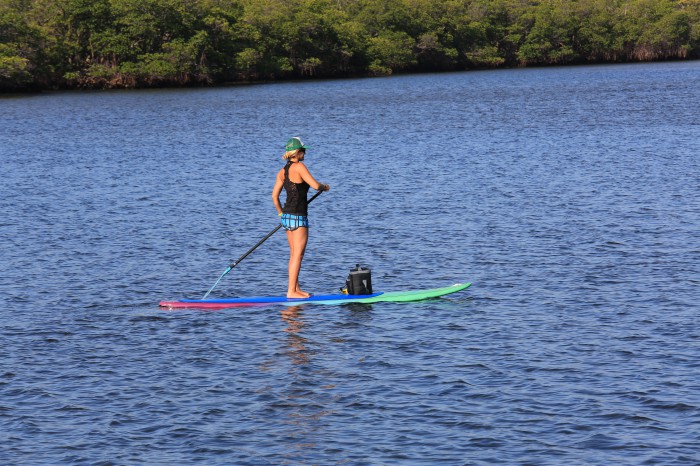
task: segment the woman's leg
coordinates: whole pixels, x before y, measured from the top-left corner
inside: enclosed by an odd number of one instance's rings
[[[288,286],[287,297],[292,298],[303,298],[310,297],[308,293],[302,291],[299,286],[298,279],[304,254],[308,239],[308,228],[301,227],[291,231],[287,231],[287,237],[290,248],[290,255],[288,269]]]

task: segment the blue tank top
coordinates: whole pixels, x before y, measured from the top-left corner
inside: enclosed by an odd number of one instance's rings
[[[283,185],[286,192],[286,200],[282,210],[285,213],[307,216],[308,214],[308,207],[307,195],[310,185],[304,181],[297,183],[292,182],[289,178],[289,169],[293,162],[287,162],[284,168],[284,180]]]

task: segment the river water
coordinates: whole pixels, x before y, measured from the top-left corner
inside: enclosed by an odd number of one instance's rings
[[[700,118],[700,62],[510,70],[240,86],[214,89],[52,93],[0,98],[1,236],[0,304],[0,463],[5,464],[576,464],[700,464],[700,198]],[[472,282],[470,289],[435,301],[367,305],[172,311],[158,309],[160,299],[201,298],[228,265],[277,225],[270,193],[286,139],[298,135],[310,146],[306,161],[315,177],[333,187],[310,205],[310,241],[301,276],[302,286],[317,294],[334,293],[356,263],[371,267],[375,290],[394,291]],[[286,239],[278,232],[218,284],[213,297],[284,294],[286,286]]]

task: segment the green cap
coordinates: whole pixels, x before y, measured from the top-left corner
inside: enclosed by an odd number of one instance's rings
[[[299,137],[291,137],[287,142],[285,146],[285,150],[288,151],[292,151],[300,149],[304,149],[305,150],[310,148],[311,147],[307,146],[304,145]]]

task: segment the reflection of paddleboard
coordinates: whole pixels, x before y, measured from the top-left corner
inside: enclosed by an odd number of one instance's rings
[[[400,302],[416,301],[443,296],[460,291],[469,287],[472,283],[463,283],[441,288],[398,292],[380,292],[367,295],[345,295],[347,294],[313,296],[309,298],[291,299],[284,297],[258,297],[197,300],[163,301],[159,303],[160,307],[172,309],[182,308],[221,309],[235,307],[243,307],[267,305],[273,305],[294,306],[304,304],[324,304],[328,305],[335,304],[357,303]]]

